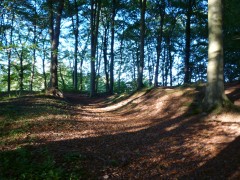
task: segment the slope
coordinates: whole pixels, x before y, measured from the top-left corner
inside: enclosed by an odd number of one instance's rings
[[[77,94],[65,94],[67,101],[45,96],[27,96],[20,98],[5,100],[0,103],[1,109],[1,142],[0,146],[1,152],[0,157],[5,157],[6,164],[0,166],[0,170],[5,170],[3,178],[18,177],[24,174],[27,178],[40,166],[35,158],[27,159],[30,165],[37,168],[31,171],[26,169],[15,172],[8,169],[8,161],[19,155],[19,150],[23,150],[32,155],[42,157],[45,151],[47,157],[51,157],[50,165],[52,173],[45,169],[38,173],[46,178],[53,175],[63,179],[146,179],[184,178],[238,178],[240,170],[240,114],[236,108],[215,112],[208,114],[202,113],[201,100],[204,95],[203,87],[170,88],[159,88],[138,92],[128,96],[97,97],[93,99]],[[238,106],[240,84],[228,84],[226,91],[230,99]]]

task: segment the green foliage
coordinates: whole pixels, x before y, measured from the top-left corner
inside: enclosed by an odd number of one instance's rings
[[[8,55],[11,54],[10,60],[11,78],[11,90],[20,90],[20,60],[19,56],[22,52],[23,66],[23,90],[28,90],[30,86],[30,81],[32,73],[33,61],[33,52],[36,51],[36,56],[37,62],[35,66],[35,74],[33,82],[33,90],[38,91],[44,89],[44,81],[42,69],[42,60],[44,60],[48,83],[50,75],[50,70],[49,66],[50,58],[50,40],[48,34],[49,20],[47,15],[49,10],[46,2],[38,1],[4,1],[1,12],[0,45],[0,91],[7,91],[8,87]],[[159,80],[159,85],[178,85],[183,83],[185,50],[185,36],[186,14],[188,7],[187,1],[179,1],[147,0],[146,19],[145,54],[145,61],[144,76],[148,79],[153,79],[146,76],[154,77],[154,73],[156,66],[156,47],[160,31],[162,16],[164,14],[163,30],[160,55]],[[114,91],[119,93],[124,92],[130,92],[135,90],[135,83],[138,71],[139,51],[140,21],[140,6],[138,0],[127,1],[127,0],[116,1],[115,35],[114,56],[114,76],[115,82],[114,87]],[[207,26],[207,0],[199,1],[194,0],[191,21],[191,46],[190,69],[192,82],[202,81],[206,81],[207,51],[207,37],[208,33]],[[224,43],[225,75],[226,81],[232,81],[239,80],[240,74],[240,50],[239,41],[240,37],[239,30],[240,24],[239,5],[238,0],[222,1],[224,2]],[[76,12],[75,1],[65,1],[65,8],[62,19],[63,23],[58,54],[58,74],[59,88],[64,91],[69,91],[73,90],[74,35],[72,22],[76,21]],[[80,20],[78,50],[78,81],[80,78],[80,63],[83,70],[82,75],[82,92],[89,91],[90,87],[90,64],[91,60],[90,51],[90,1],[80,0],[76,0]],[[111,21],[112,9],[112,1],[102,0],[101,5],[98,44],[94,61],[96,61],[96,69],[99,69],[98,84],[98,90],[100,93],[105,92],[105,86],[106,82],[103,64],[103,44],[104,30]],[[110,57],[111,33],[111,24],[107,31],[107,53]],[[153,82],[147,82],[146,86],[151,85]],[[117,82],[119,77],[121,80],[120,84]],[[78,90],[80,90],[80,86],[78,82]],[[109,72],[109,61],[107,68]],[[56,3],[53,8],[56,10]]]

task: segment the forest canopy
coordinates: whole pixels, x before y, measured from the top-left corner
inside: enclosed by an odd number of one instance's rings
[[[50,0],[3,0],[0,7],[0,91],[10,91],[19,90],[40,91],[53,86],[62,90],[74,90],[84,92],[88,92],[92,95],[99,92],[105,92],[109,93],[131,91],[146,86],[174,86],[192,83],[206,82],[207,78],[208,42],[208,20],[207,16],[208,8],[207,0],[200,1],[196,0],[177,1],[173,0],[87,0],[64,0],[60,1]],[[239,2],[235,0],[223,0],[223,37],[224,57],[224,82],[230,82],[239,80],[240,58],[240,25]]]

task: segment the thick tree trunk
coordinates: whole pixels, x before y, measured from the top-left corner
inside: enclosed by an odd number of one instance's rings
[[[141,15],[140,30],[140,58],[139,62],[138,75],[137,88],[138,90],[142,88],[143,88],[144,84],[143,86],[143,78],[144,62],[144,50],[145,34],[145,18],[146,4],[146,0],[140,0]]]
[[[207,79],[208,80],[207,84],[205,97],[203,101],[204,107],[205,108],[203,109],[210,110],[214,108],[223,106],[228,100],[224,92],[223,66],[223,48],[222,25],[222,1],[220,0],[208,0],[208,17],[209,39],[208,56]]]
[[[165,1],[163,1],[162,4],[160,16],[161,20],[160,23],[160,27],[158,31],[159,31],[157,37],[157,48],[156,46],[157,53],[156,66],[155,71],[154,86],[155,87],[159,86],[158,85],[159,68],[160,59],[160,55],[162,50],[162,45],[163,29],[164,22],[165,12]]]
[[[59,1],[58,7],[57,8],[57,12],[55,22],[55,28],[54,25],[54,17],[53,13],[54,13],[53,5],[53,1],[51,0],[48,1],[49,6],[50,16],[50,26],[49,30],[51,42],[51,60],[50,71],[51,75],[50,80],[50,88],[54,89],[58,89],[58,76],[57,72],[58,64],[58,48],[59,42],[60,30],[61,18],[64,5],[64,0]]]
[[[101,6],[101,0],[97,1],[93,0],[91,0],[91,60],[90,67],[91,71],[90,84],[90,97],[91,97],[95,96],[96,92],[96,71],[95,67],[96,55],[97,46],[98,32],[99,21]]]

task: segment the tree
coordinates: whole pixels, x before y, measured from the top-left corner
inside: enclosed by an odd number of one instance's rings
[[[144,50],[145,34],[145,20],[146,4],[146,0],[140,0],[141,17],[140,28],[140,59],[138,65],[138,73],[137,88],[140,89],[143,87],[143,77],[144,61]]]
[[[55,12],[54,8],[55,4],[55,1],[51,0],[48,0],[49,20],[49,29],[51,48],[51,62],[50,71],[51,75],[50,80],[50,88],[54,89],[58,89],[58,76],[57,72],[58,62],[58,52],[59,40],[60,32],[61,18],[64,6],[64,0],[59,1],[57,5],[56,14],[53,12]]]
[[[186,28],[185,33],[186,33],[185,50],[185,62],[184,73],[185,71],[184,83],[190,83],[191,81],[190,64],[190,59],[191,43],[191,21],[192,11],[193,1],[195,0],[188,0],[187,10],[186,17],[187,17],[186,24]]]
[[[97,44],[98,34],[99,20],[101,8],[101,0],[95,1],[97,0],[91,0],[91,24],[90,22],[91,30],[91,58],[90,67],[91,71],[90,88],[90,97],[95,96],[96,92],[96,71],[95,66],[96,56]]]
[[[155,71],[154,86],[157,87],[158,85],[159,66],[160,60],[160,56],[162,49],[162,43],[163,33],[163,29],[165,13],[165,0],[163,0],[161,3],[161,5],[158,4],[158,5],[160,12],[160,23],[159,27],[157,31],[158,35],[157,33],[157,47],[156,45],[157,57]]]
[[[75,23],[74,22],[74,18],[72,15],[72,22],[74,35],[75,39],[74,52],[74,67],[73,80],[73,84],[74,90],[77,90],[78,84],[77,72],[78,56],[78,46],[79,40],[78,42],[79,34],[79,12],[78,7],[77,0],[74,0],[74,10],[76,18]]]
[[[114,78],[114,42],[115,28],[115,24],[116,8],[116,0],[112,0],[112,8],[111,25],[111,53],[110,70],[110,82],[109,93],[112,94],[113,94]]]
[[[205,97],[203,101],[204,105],[207,110],[210,110],[217,107],[222,107],[228,100],[224,92],[224,88],[223,67],[223,47],[222,26],[223,22],[222,15],[222,0],[208,0],[208,22],[209,36],[208,57],[207,76],[207,80],[208,80],[206,88]]]

